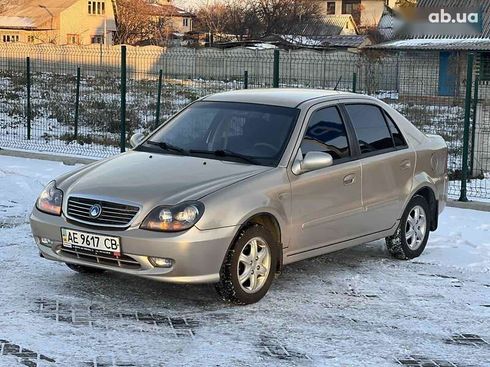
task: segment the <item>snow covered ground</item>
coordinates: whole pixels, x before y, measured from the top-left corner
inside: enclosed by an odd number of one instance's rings
[[[114,274],[99,276],[83,276],[72,272],[63,265],[39,258],[27,222],[29,212],[42,186],[55,176],[73,168],[59,163],[0,156],[0,278],[4,282],[0,289],[0,367],[23,366],[179,366],[202,365],[229,366],[397,366],[490,366],[490,213],[448,208],[441,217],[440,229],[432,235],[426,251],[420,258],[407,262],[394,261],[388,256],[381,241],[291,265],[275,281],[269,293],[259,304],[243,307],[224,305],[215,295],[212,286],[176,286]]]

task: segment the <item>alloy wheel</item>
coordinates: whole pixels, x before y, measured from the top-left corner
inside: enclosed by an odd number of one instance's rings
[[[405,236],[406,242],[409,248],[414,251],[418,249],[421,245],[425,237],[427,229],[427,220],[425,210],[421,206],[417,205],[412,208],[408,216],[405,227]]]
[[[248,241],[242,249],[238,260],[237,273],[240,286],[246,293],[255,293],[261,289],[266,282],[270,273],[271,263],[271,252],[268,244],[262,237],[254,237]]]

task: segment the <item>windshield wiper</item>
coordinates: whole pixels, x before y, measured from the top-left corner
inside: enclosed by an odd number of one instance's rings
[[[237,158],[245,162],[250,163],[255,165],[259,165],[260,163],[255,159],[245,155],[228,150],[217,150],[213,151],[203,150],[190,150],[189,153],[193,154],[205,154],[214,155],[218,157],[226,157]]]
[[[179,147],[165,142],[147,141],[144,143],[151,145],[157,146],[161,148],[162,150],[171,151],[179,153],[183,155],[188,155],[188,152],[184,149]]]

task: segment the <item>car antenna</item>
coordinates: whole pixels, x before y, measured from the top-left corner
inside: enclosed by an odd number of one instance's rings
[[[337,91],[339,85],[342,79],[342,77],[341,75],[337,82],[336,87],[335,85],[334,91]]]

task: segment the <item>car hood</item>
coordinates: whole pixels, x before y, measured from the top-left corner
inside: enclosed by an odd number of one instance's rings
[[[89,166],[64,179],[59,186],[65,192],[65,197],[74,196],[93,197],[101,200],[130,202],[144,206],[169,205],[177,204],[187,200],[196,200],[227,186],[270,169],[270,167],[252,165],[187,156],[156,154],[132,151]]]

